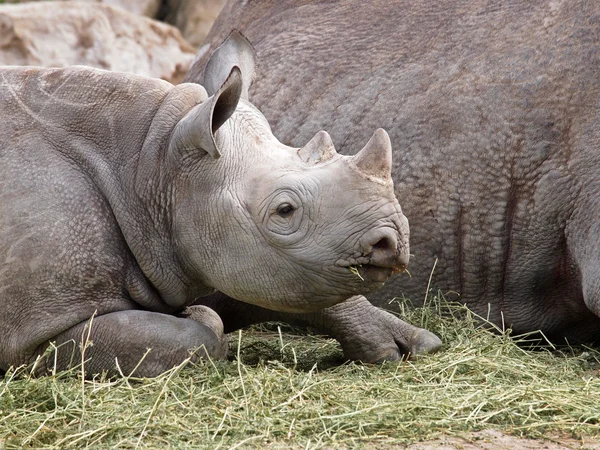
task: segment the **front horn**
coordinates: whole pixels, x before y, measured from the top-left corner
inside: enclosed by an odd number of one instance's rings
[[[383,128],[378,128],[362,150],[351,158],[352,161],[359,171],[368,176],[387,181],[391,180],[392,158],[392,149],[390,139],[387,133]]]

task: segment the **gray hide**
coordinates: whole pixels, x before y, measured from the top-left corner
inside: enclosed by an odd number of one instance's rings
[[[337,155],[323,131],[303,149],[286,147],[274,138],[264,117],[246,99],[249,66],[213,63],[209,97],[204,88],[193,83],[174,86],[159,80],[80,67],[54,70],[16,67],[0,69],[0,209],[0,369],[35,362],[39,374],[55,362],[52,357],[36,359],[52,342],[59,347],[56,369],[65,369],[82,360],[81,350],[85,348],[85,373],[115,372],[115,358],[122,373],[153,376],[183,361],[196,348],[196,356],[222,357],[227,349],[220,318],[211,309],[198,307],[177,316],[198,297],[218,290],[253,305],[291,313],[315,311],[380,287],[394,271],[403,271],[408,261],[408,224],[395,197],[391,177],[391,147],[386,132],[377,130],[358,158]],[[436,345],[438,341],[423,330],[416,330]],[[358,265],[362,280],[348,269]],[[214,56],[229,62],[228,52]],[[88,339],[94,345],[81,346]]]
[[[270,1],[242,2],[231,0],[224,9],[186,80],[201,81],[205,56],[234,28],[244,33],[256,49],[259,65],[250,98],[265,114],[281,142],[298,146],[321,128],[329,130],[341,153],[353,154],[376,126],[389,131],[394,150],[393,177],[396,193],[411,224],[411,278],[397,276],[368,299],[384,307],[392,297],[404,295],[416,302],[423,300],[428,279],[436,261],[431,285],[445,292],[453,291],[477,313],[520,334],[540,329],[555,342],[597,341],[600,329],[600,111],[600,2],[551,0],[512,0],[497,2],[464,0],[367,2],[356,0],[342,2]],[[379,337],[392,345],[389,336]]]

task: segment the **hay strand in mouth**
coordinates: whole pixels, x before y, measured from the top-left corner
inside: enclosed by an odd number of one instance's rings
[[[356,276],[362,281],[365,281],[363,277],[361,275],[358,270],[358,267],[363,267],[360,265],[358,266],[349,266],[349,268],[350,272],[354,274]]]

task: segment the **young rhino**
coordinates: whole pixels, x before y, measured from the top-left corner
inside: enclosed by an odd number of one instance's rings
[[[292,312],[314,311],[337,303],[353,295],[377,289],[395,271],[403,270],[408,262],[408,224],[395,197],[390,176],[391,150],[387,134],[379,129],[361,153],[354,157],[336,155],[328,135],[322,131],[302,149],[286,147],[276,140],[262,114],[246,100],[249,78],[236,66],[226,73],[216,54],[212,82],[220,86],[210,98],[203,87],[193,84],[171,85],[162,81],[80,67],[64,69],[0,68],[0,114],[4,119],[0,134],[0,369],[33,362],[53,341],[59,348],[55,367],[62,370],[79,361],[82,338],[94,343],[85,349],[86,373],[114,372],[116,358],[121,371],[151,377],[183,361],[194,348],[200,356],[222,357],[225,353],[222,322],[208,309],[196,320],[176,316],[198,297],[218,290],[238,300],[276,310]],[[42,372],[47,364],[43,357],[36,362]],[[348,270],[357,265],[360,277]]]

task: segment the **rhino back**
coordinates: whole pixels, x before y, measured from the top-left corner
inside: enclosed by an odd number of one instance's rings
[[[596,135],[600,53],[597,43],[600,30],[600,5],[590,2],[541,1],[476,2],[449,0],[438,2],[285,2],[229,2],[208,37],[207,46],[221,42],[233,27],[243,32],[255,46],[260,66],[249,97],[262,109],[280,140],[298,147],[320,128],[329,130],[340,153],[354,153],[375,126],[388,129],[394,149],[394,178],[396,193],[411,226],[411,277],[397,276],[370,299],[385,306],[391,297],[404,295],[417,301],[423,298],[432,267],[438,260],[431,285],[458,292],[480,314],[511,324],[518,331],[542,328],[550,334],[588,320],[595,334],[598,323],[583,302],[580,273],[568,243],[568,226],[597,175],[600,160]],[[201,79],[202,56],[189,71],[187,80]]]

